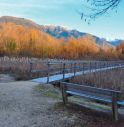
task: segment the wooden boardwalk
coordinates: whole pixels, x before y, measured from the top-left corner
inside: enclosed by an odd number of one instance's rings
[[[93,69],[88,69],[81,71],[80,71],[73,73],[65,73],[64,75],[62,74],[53,75],[48,77],[47,75],[47,77],[43,77],[30,80],[33,82],[42,83],[40,84],[45,83],[43,84],[51,83],[64,80],[67,79],[69,79],[75,76],[79,76],[83,74],[85,74],[97,72],[110,70],[119,68],[123,68],[124,66],[123,64],[120,64],[120,65],[105,67],[99,68],[95,69],[97,68]]]

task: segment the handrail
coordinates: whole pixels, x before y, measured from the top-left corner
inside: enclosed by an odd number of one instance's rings
[[[63,62],[62,64],[62,62],[58,64],[57,63],[53,63],[47,62],[47,67],[46,69],[38,70],[33,69],[33,63],[30,63],[30,68],[29,73],[47,73],[48,81],[49,83],[49,79],[50,73],[56,72],[55,73],[58,71],[63,74],[63,79],[64,79],[66,71],[67,72],[75,73],[74,74],[75,77],[76,73],[77,72],[82,71],[86,71],[84,70],[89,69],[90,71],[90,73],[93,69],[97,69],[110,67],[119,66],[121,67],[123,65],[124,67],[124,62],[117,62],[119,61],[115,62],[110,62],[112,61],[108,62],[105,62],[107,61],[103,62],[98,61],[100,62],[94,62],[90,61],[92,62],[89,62],[85,63],[87,62],[77,63],[76,62],[74,63],[70,62],[70,64],[68,63]],[[54,65],[61,65],[61,67],[54,67],[56,68],[51,67]]]

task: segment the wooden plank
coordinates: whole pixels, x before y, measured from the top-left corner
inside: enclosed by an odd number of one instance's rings
[[[83,94],[82,92],[82,94],[75,92],[70,91],[66,91],[67,93],[73,95],[81,97],[90,99],[91,100],[95,100],[109,103],[112,103],[112,100],[108,98],[103,98],[96,96],[92,96],[87,94]]]
[[[31,73],[44,73],[48,71],[47,69],[42,69],[44,70],[32,70]],[[63,68],[51,68],[49,69],[50,73],[54,72],[57,73],[55,72],[61,70],[62,73]],[[71,71],[71,68],[65,68],[65,72],[67,72]]]
[[[100,93],[92,92],[79,90],[72,88],[73,89],[68,89],[68,88],[67,86],[67,91],[72,91],[73,92],[81,94],[79,95],[83,94],[91,96],[96,98],[97,97],[105,99],[112,100],[112,96],[111,95],[107,95],[103,93],[102,94]]]
[[[32,70],[31,73],[47,73],[48,70],[47,69],[43,70],[45,69],[41,70]]]
[[[68,91],[69,90],[72,88],[78,90],[90,92],[96,92],[94,93],[104,94],[112,96],[113,94],[113,92],[117,94],[118,95],[119,95],[123,92],[114,90],[99,88],[85,85],[81,85],[72,83],[62,82],[62,83],[68,87]]]

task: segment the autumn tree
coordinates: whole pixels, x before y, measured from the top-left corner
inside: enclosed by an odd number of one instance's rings
[[[124,47],[123,43],[116,49],[117,48],[112,48],[103,46],[103,48],[97,44],[96,39],[92,36],[90,34],[86,34],[85,36],[75,39],[74,37],[70,37],[69,39],[57,39],[41,31],[34,28],[25,27],[23,26],[17,25],[13,23],[0,23],[0,55],[10,55],[8,56],[14,55],[19,56],[47,58],[76,59],[92,59],[101,58],[101,54],[102,56],[102,58],[108,58],[108,59],[112,58],[116,58],[122,56],[124,53]]]
[[[5,46],[6,53],[11,55],[15,54],[16,48],[16,42],[14,38],[6,38],[5,40],[4,38]]]
[[[119,54],[120,59],[123,59],[124,61],[124,41],[122,41],[122,42],[118,47],[117,45],[117,50]]]

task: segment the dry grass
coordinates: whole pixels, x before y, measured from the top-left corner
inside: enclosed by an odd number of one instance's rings
[[[60,62],[58,63],[62,62],[60,60],[46,59],[29,58],[23,57],[19,58],[15,57],[17,58],[13,57],[1,57],[0,60],[0,73],[15,74],[16,78],[21,80],[22,79],[28,79],[32,78],[39,77],[47,75],[47,72],[41,73],[42,72],[38,72],[31,74],[31,70],[47,70],[48,67],[47,66],[48,61],[55,63],[56,62]],[[51,67],[54,68],[55,68],[55,66],[58,67],[57,65],[53,66]]]
[[[124,69],[122,68],[119,69],[109,70],[102,72],[97,72],[84,75],[79,76],[72,79],[71,78],[71,82],[77,83],[80,84],[87,85],[100,88],[111,89],[124,91]]]
[[[105,62],[97,61],[80,61],[76,60],[76,61],[71,60],[67,60],[49,59],[43,59],[23,57],[20,58],[16,57],[1,57],[0,60],[0,73],[5,73],[10,74],[8,73],[15,74],[18,80],[19,79],[28,79],[42,77],[47,76],[47,75],[49,71],[49,75],[58,74],[63,73],[63,63],[65,63],[65,73],[73,73],[75,71],[79,71],[87,69],[97,68],[106,67],[106,66],[115,64],[114,60],[113,62],[109,61],[110,62],[103,61]],[[48,62],[50,62],[50,69],[48,72]],[[117,62],[116,64],[118,64]]]
[[[54,64],[50,65],[50,70],[48,71],[52,73],[49,74],[52,75],[56,72],[57,73],[62,73],[63,71],[63,62],[67,63],[66,64],[65,68],[67,69],[69,68],[73,68],[74,66],[75,65],[71,63],[75,61],[62,60],[52,59],[43,59],[23,57],[20,58],[16,57],[1,57],[0,60],[0,73],[15,74],[15,75],[18,80],[24,79],[22,80],[26,79],[35,78],[46,76],[47,76],[48,65],[48,61],[49,62]],[[32,71],[34,73],[31,73],[31,69]],[[75,62],[79,62],[81,61],[77,61]]]

